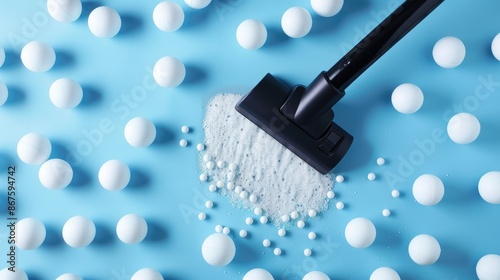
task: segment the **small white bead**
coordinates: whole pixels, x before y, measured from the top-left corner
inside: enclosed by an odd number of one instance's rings
[[[253,219],[254,218],[248,217],[245,219],[245,223],[248,225],[252,225],[254,221]]]
[[[213,208],[214,204],[213,202],[209,200],[210,201],[206,201],[205,205],[207,209],[209,209]]]
[[[279,248],[275,248],[274,251],[273,251],[276,256],[278,256],[282,254],[282,250]]]
[[[222,225],[216,225],[215,228],[215,230],[217,233],[221,233],[223,229]]]
[[[248,234],[246,230],[240,230],[239,235],[240,237],[245,238],[247,235]]]
[[[208,177],[206,173],[201,173],[199,177],[200,181],[204,182],[207,181]]]
[[[293,211],[290,215],[291,218],[295,220],[295,219],[299,218],[297,217],[299,216],[297,211]]]
[[[376,179],[376,175],[373,173],[369,173],[367,176],[368,180],[373,181]]]
[[[226,227],[224,227],[222,231],[222,233],[228,235],[230,232],[230,228]]]
[[[281,217],[281,221],[285,223],[288,222],[289,222],[290,218],[289,215],[286,214]]]
[[[389,209],[385,209],[382,211],[382,215],[385,217],[389,217],[391,215],[391,211]]]
[[[399,190],[394,190],[391,192],[391,196],[394,198],[398,198],[400,195],[400,194]]]
[[[252,193],[249,197],[249,201],[253,203],[255,203],[257,200],[257,196],[253,194]]]
[[[212,161],[208,161],[207,163],[206,161],[206,167],[207,169],[212,170],[215,166],[215,165]]]
[[[203,157],[203,159],[206,163],[207,162],[211,161],[211,156],[207,154],[206,153]]]
[[[248,192],[246,191],[242,191],[239,195],[241,199],[246,199],[248,196]]]
[[[268,217],[264,216],[261,216],[260,219],[260,223],[265,224],[268,222]]]
[[[331,199],[335,197],[335,193],[332,191],[328,191],[327,194],[327,198]]]
[[[278,235],[282,237],[286,235],[286,230],[284,229],[279,229],[278,231]]]
[[[228,190],[233,190],[234,188],[234,183],[230,182],[228,182],[226,186]]]
[[[310,248],[306,248],[304,251],[304,256],[308,257],[312,255],[312,250]]]
[[[225,165],[226,164],[222,161],[218,161],[217,164],[218,168],[223,168]]]
[[[310,232],[308,233],[308,237],[311,241],[312,240],[316,239],[317,236],[315,232]]]
[[[234,172],[230,172],[227,174],[227,178],[229,181],[233,181],[235,178],[235,174]]]
[[[220,180],[218,181],[217,181],[216,185],[218,188],[222,188],[224,186],[224,182]]]
[[[234,163],[230,163],[232,164],[229,164],[229,170],[231,171],[235,171],[237,167],[238,166]]]
[[[377,158],[376,163],[377,161],[377,165],[381,166],[385,164],[385,159],[383,158]]]
[[[200,152],[204,150],[205,148],[204,144],[199,143],[196,147],[199,152],[200,150]]]
[[[264,247],[269,247],[271,245],[271,241],[268,239],[264,239],[262,244],[263,244]]]
[[[180,146],[182,147],[186,147],[188,145],[188,141],[185,139],[181,139],[179,143]]]
[[[210,192],[214,192],[218,189],[217,188],[215,185],[211,184],[208,188]]]
[[[338,202],[336,203],[336,207],[339,211],[340,210],[344,209],[345,206],[343,202]]]
[[[261,208],[260,207],[256,207],[255,209],[254,207],[254,214],[259,216],[262,215],[262,211],[263,212]]]
[[[234,192],[237,194],[240,194],[243,190],[241,186],[237,186],[234,188]]]
[[[305,226],[305,222],[303,220],[299,220],[297,223],[297,227],[300,228],[304,228]]]
[[[201,221],[205,220],[207,216],[206,215],[206,214],[202,212],[203,213],[199,213],[198,215],[198,219]]]
[[[335,179],[337,183],[341,183],[344,182],[345,179],[343,175],[337,175]]]
[[[312,209],[308,211],[308,216],[311,217],[311,218],[316,216],[317,214],[318,213],[314,210]]]
[[[184,125],[184,126],[181,127],[181,132],[185,134],[189,133],[190,129],[189,127]]]

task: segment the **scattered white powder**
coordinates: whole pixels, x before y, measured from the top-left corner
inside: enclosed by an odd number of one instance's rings
[[[214,182],[231,182],[243,188],[247,193],[257,196],[256,204],[248,199],[243,199],[233,191],[225,188],[220,189],[221,194],[227,196],[234,205],[241,206],[248,209],[261,208],[273,223],[279,224],[282,216],[295,211],[302,217],[307,217],[308,211],[313,210],[319,213],[327,209],[328,205],[327,193],[333,189],[333,178],[329,175],[322,175],[285,147],[239,113],[234,109],[235,105],[243,96],[232,94],[221,94],[215,96],[208,104],[203,126],[205,133],[205,155],[218,162],[215,169],[206,169],[206,156],[200,155],[200,168],[208,174],[209,181]],[[231,163],[228,169],[226,162]]]

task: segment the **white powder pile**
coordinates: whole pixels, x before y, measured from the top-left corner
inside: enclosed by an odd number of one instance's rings
[[[260,208],[264,211],[262,215],[266,216],[276,224],[289,221],[290,214],[296,211],[301,218],[306,218],[309,210],[314,210],[319,213],[327,209],[328,203],[327,193],[333,189],[333,178],[328,175],[322,175],[234,109],[235,105],[243,96],[235,94],[221,94],[215,96],[208,104],[204,123],[206,151],[200,155],[200,166],[203,174],[207,175],[209,184],[216,185],[221,194],[227,196],[235,205],[250,209]],[[291,219],[297,218],[295,212]]]

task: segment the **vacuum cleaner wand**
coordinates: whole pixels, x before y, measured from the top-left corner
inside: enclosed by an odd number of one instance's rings
[[[298,85],[292,88],[285,85],[268,73],[251,92],[241,99],[236,105],[235,109],[305,161],[322,174],[326,174],[337,165],[347,152],[353,141],[353,137],[333,121],[334,114],[332,108],[345,94],[344,90],[377,60],[429,14],[445,0],[407,0],[390,15],[329,70],[321,72],[308,87]]]

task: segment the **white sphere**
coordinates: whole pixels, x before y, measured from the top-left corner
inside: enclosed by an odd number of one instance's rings
[[[311,271],[304,276],[302,280],[330,280],[330,278],[324,273],[320,271]]]
[[[163,1],[158,4],[155,8],[153,12],[153,21],[156,26],[162,31],[169,32],[176,31],[183,25],[185,17],[183,9],[175,2]]]
[[[67,78],[62,78],[55,81],[51,86],[49,90],[49,96],[51,101],[57,108],[64,109],[72,109],[79,105],[83,97],[83,91],[81,86],[75,81],[71,79]]]
[[[293,38],[299,38],[303,37],[309,33],[312,27],[312,18],[309,12],[304,8],[295,6],[288,9],[283,15],[281,21],[282,28],[286,35]]]
[[[206,238],[202,245],[202,255],[205,261],[209,264],[213,266],[225,266],[230,263],[233,259],[236,252],[236,248],[233,240],[227,235],[220,233],[214,233]]]
[[[54,49],[48,44],[44,42],[38,41],[31,41],[24,46],[21,52],[21,59],[24,66],[29,70],[33,72],[45,72],[51,69],[55,63],[56,59],[56,55]]]
[[[454,68],[460,65],[463,61],[465,57],[466,53],[466,49],[464,44],[461,40],[455,37],[449,36],[441,39],[434,46],[432,54],[435,61],[438,65],[444,68]]]
[[[62,235],[65,242],[70,246],[75,248],[79,248],[84,247],[88,245],[92,242],[94,238],[96,233],[96,229],[95,225],[92,220],[86,217],[82,216],[74,216],[67,221],[63,226]]]
[[[500,33],[498,34],[497,34],[492,42],[491,48],[492,50],[492,52],[495,58],[500,61]],[[1,65],[1,53],[0,55],[0,67]]]
[[[409,249],[408,249],[410,257],[416,264],[423,265],[430,265],[436,262],[439,258],[441,253],[441,249],[440,245],[436,239],[432,236],[426,234],[422,234],[417,236],[412,239],[409,245]]]
[[[480,196],[487,202],[493,204],[500,204],[500,171],[492,171],[483,175],[480,179],[478,184],[478,188]]]
[[[458,144],[468,144],[473,142],[476,140],[480,133],[481,128],[479,120],[473,115],[469,113],[458,113],[449,120],[447,128],[447,133],[451,140]]]
[[[99,181],[102,187],[107,190],[112,191],[117,191],[122,189],[126,187],[130,181],[131,173],[128,165],[121,161],[117,160],[109,160],[102,165],[99,171],[98,176]]]
[[[82,280],[82,278],[74,274],[68,273],[61,275],[60,276],[55,279],[57,280]]]
[[[314,11],[319,15],[325,17],[331,17],[339,13],[343,6],[344,2],[344,0],[311,0],[311,5]]]
[[[211,2],[211,0],[184,0],[187,5],[192,8],[197,9],[202,9],[208,6]]]
[[[163,276],[157,271],[153,269],[149,268],[143,268],[134,273],[134,274],[131,278],[131,280],[164,280]]]
[[[61,159],[50,159],[41,165],[39,172],[39,180],[43,186],[49,189],[62,189],[68,186],[71,182],[73,178],[73,170],[71,166],[65,161]]]
[[[7,268],[9,267],[4,268],[5,269],[0,270],[0,279],[5,280],[28,280],[28,277],[26,273],[18,268],[17,266],[14,273]]]
[[[183,63],[179,59],[170,56],[166,56],[158,60],[155,65],[153,71],[153,75],[155,80],[160,86],[165,87],[175,87],[181,84],[185,77],[186,73],[186,69]]]
[[[260,268],[256,268],[249,271],[244,275],[242,280],[274,280],[273,276],[267,270]]]
[[[476,273],[479,279],[480,280],[493,280],[500,279],[500,255],[493,254],[489,254],[482,257],[478,262],[476,266]]]
[[[88,18],[88,25],[90,30],[96,37],[103,38],[109,38],[113,37],[120,31],[122,23],[120,15],[112,8],[105,6],[101,6],[94,9],[90,14]]]
[[[20,159],[25,163],[32,165],[36,165],[40,164],[44,162],[49,158],[52,148],[51,144],[48,138],[41,134],[32,132],[25,135],[19,140],[17,147],[17,153]]]
[[[6,85],[4,83],[0,82],[0,106],[4,105],[8,98],[8,89]]]
[[[238,27],[236,32],[236,36],[237,40],[241,47],[251,50],[258,49],[262,47],[265,43],[267,39],[267,30],[263,23],[257,20],[253,19],[247,19],[240,23]]]
[[[127,214],[120,219],[117,224],[116,228],[116,232],[119,239],[123,242],[127,244],[135,244],[141,242],[146,237],[148,230],[148,226],[144,218],[138,215],[134,214]]]
[[[436,204],[440,202],[443,197],[445,192],[444,185],[440,179],[436,176],[431,174],[425,174],[418,177],[414,182],[412,190],[414,197],[419,204],[426,206],[431,206]]]
[[[423,104],[424,100],[424,96],[422,90],[417,86],[408,82],[397,87],[393,92],[391,96],[391,101],[394,108],[399,112],[405,114],[412,114],[416,112],[420,109]]]
[[[376,235],[376,229],[373,223],[369,220],[365,218],[355,218],[348,223],[345,229],[345,237],[347,241],[352,247],[359,248],[365,248],[370,246],[374,242]]]
[[[82,4],[80,0],[47,0],[47,8],[49,13],[51,17],[57,21],[62,22],[73,22],[77,20],[80,16],[82,12]]]
[[[0,67],[2,67],[5,61],[5,57],[6,57],[5,51],[4,49],[0,47]]]
[[[152,144],[156,137],[156,128],[153,122],[147,118],[141,117],[137,117],[130,120],[126,125],[124,131],[124,135],[126,140],[131,146],[136,147],[146,147]]]
[[[16,223],[16,230],[15,243],[17,247],[23,250],[30,250],[38,248],[44,241],[46,236],[46,229],[43,223],[33,218],[25,218]]]
[[[401,279],[399,275],[394,269],[387,267],[381,267],[377,269],[371,274],[371,275],[369,280],[399,280]]]

